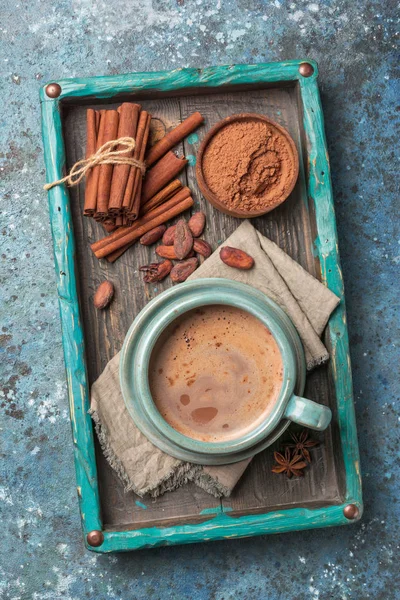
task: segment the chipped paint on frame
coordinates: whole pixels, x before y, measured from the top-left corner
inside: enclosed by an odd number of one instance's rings
[[[169,92],[198,87],[222,87],[228,85],[298,81],[303,105],[303,119],[309,157],[308,200],[314,203],[314,211],[318,234],[313,245],[315,256],[320,260],[322,279],[331,290],[341,298],[341,303],[330,318],[329,334],[332,355],[331,362],[338,406],[338,418],[346,475],[345,504],[313,509],[297,508],[257,515],[233,517],[225,512],[210,515],[210,520],[198,524],[115,532],[104,531],[104,543],[99,547],[90,549],[96,552],[122,551],[168,544],[176,544],[338,525],[349,523],[342,513],[348,503],[355,503],[362,515],[361,481],[353,399],[343,285],[338,253],[336,226],[322,112],[317,83],[318,70],[315,62],[309,61],[314,67],[313,76],[304,79],[299,73],[300,60],[277,63],[213,67],[202,69],[181,69],[167,72],[139,73],[107,77],[62,80],[58,81],[63,91],[58,99],[47,98],[44,86],[40,94],[42,105],[42,124],[47,180],[52,181],[62,177],[65,164],[65,158],[60,111],[60,102],[86,98],[106,99],[125,94],[156,91]],[[75,245],[67,190],[64,185],[52,188],[48,195],[63,338],[74,448],[74,456],[82,525],[85,538],[89,531],[102,529],[92,423],[88,414],[89,398],[82,325],[80,321],[74,261]]]

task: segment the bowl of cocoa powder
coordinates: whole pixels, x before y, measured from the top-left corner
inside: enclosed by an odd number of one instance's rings
[[[231,116],[217,123],[208,133],[202,142],[198,153],[196,171],[199,188],[207,200],[222,212],[241,218],[260,216],[272,210],[285,201],[292,191],[298,178],[299,166],[298,154],[294,141],[283,127],[263,115],[250,113],[244,113]]]

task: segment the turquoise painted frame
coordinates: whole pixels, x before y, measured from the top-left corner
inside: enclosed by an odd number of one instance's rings
[[[360,518],[362,513],[361,479],[352,389],[352,384],[342,275],[339,260],[337,235],[323,116],[317,82],[318,70],[315,61],[307,60],[265,64],[221,66],[202,69],[181,69],[164,72],[142,73],[57,81],[62,91],[56,99],[46,95],[46,85],[41,90],[42,128],[47,181],[55,181],[63,176],[66,161],[60,107],[64,101],[113,98],[118,95],[142,92],[178,92],[190,88],[211,88],[249,84],[268,84],[280,82],[298,82],[303,110],[303,120],[309,161],[308,194],[314,205],[317,234],[314,244],[314,251],[320,262],[323,281],[342,300],[329,321],[332,370],[337,399],[337,416],[342,446],[345,471],[345,495],[343,504],[312,509],[298,508],[253,515],[234,517],[222,509],[210,514],[210,519],[202,523],[125,531],[104,531],[102,527],[92,423],[88,414],[89,396],[83,335],[78,300],[74,259],[75,247],[68,191],[64,185],[53,187],[48,194],[50,219],[54,246],[54,257],[59,299],[73,439],[77,486],[85,543],[89,549],[98,552],[127,551],[146,547],[239,537],[345,524]],[[102,531],[100,547],[92,547],[87,541],[87,535],[94,531]]]

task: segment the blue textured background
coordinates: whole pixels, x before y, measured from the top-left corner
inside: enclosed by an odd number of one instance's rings
[[[398,225],[397,162],[399,129],[396,108],[396,3],[392,1],[266,2],[254,0],[216,1],[111,0],[107,2],[35,0],[0,4],[0,62],[2,107],[0,112],[1,260],[1,410],[0,504],[2,531],[0,557],[0,598],[13,600],[140,599],[268,600],[383,599],[400,598],[399,585],[399,406],[395,404],[399,372],[398,329],[400,238]],[[72,460],[72,451],[46,195],[42,190],[44,179],[38,95],[39,86],[53,78],[219,64],[264,62],[308,56],[318,61],[334,187],[340,245],[346,289],[366,512],[362,521],[354,526],[216,543],[151,550],[128,555],[98,556],[83,550]]]

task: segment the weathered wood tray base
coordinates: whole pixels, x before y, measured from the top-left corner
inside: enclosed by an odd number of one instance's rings
[[[229,499],[219,501],[190,485],[153,501],[124,493],[121,483],[106,462],[98,445],[89,413],[89,388],[111,358],[119,351],[130,324],[147,301],[164,289],[164,285],[144,287],[137,269],[154,258],[154,249],[138,246],[131,249],[113,265],[95,259],[88,244],[103,235],[99,225],[82,217],[84,187],[68,189],[62,184],[49,191],[49,209],[54,245],[55,269],[59,299],[70,410],[78,497],[85,543],[88,549],[98,552],[126,551],[140,548],[229,538],[345,524],[359,519],[363,510],[342,275],[340,268],[329,166],[317,80],[318,70],[315,62],[288,61],[280,63],[224,66],[153,73],[135,73],[106,77],[62,80],[43,87],[41,93],[44,145],[47,182],[63,177],[64,170],[85,154],[85,111],[88,106],[106,105],[127,100],[139,100],[154,116],[154,134],[175,125],[195,110],[200,110],[207,119],[203,130],[185,140],[181,148],[192,164],[182,178],[192,188],[197,208],[205,210],[208,217],[207,238],[215,249],[240,223],[215,211],[199,194],[194,176],[194,165],[199,142],[209,128],[220,119],[234,113],[252,112],[265,114],[287,128],[294,139],[300,155],[299,181],[289,199],[278,209],[254,221],[255,225],[342,299],[331,317],[324,337],[331,356],[330,362],[308,376],[306,395],[330,406],[334,412],[332,426],[321,437],[321,446],[313,451],[313,463],[302,480],[289,480],[271,473],[273,447],[255,457]],[[105,277],[116,283],[117,295],[109,311],[95,312],[91,304],[95,288]]]
[[[120,531],[158,526],[199,523],[208,520],[213,513],[226,512],[229,516],[255,514],[296,507],[319,507],[343,503],[345,478],[340,440],[335,415],[332,427],[319,436],[322,445],[313,451],[313,464],[307,470],[304,478],[291,480],[271,473],[273,450],[281,446],[280,442],[255,457],[231,497],[220,501],[192,484],[154,500],[150,498],[142,499],[132,493],[124,493],[121,482],[109,466],[96,442],[96,455],[103,529]],[[287,129],[295,141],[300,156],[300,174],[296,187],[288,200],[272,213],[254,220],[254,225],[282,248],[314,276],[321,279],[321,268],[314,256],[313,241],[316,235],[313,207],[308,201],[306,178],[309,160],[303,125],[302,109],[297,82],[273,86],[235,86],[234,91],[221,93],[216,90],[202,90],[186,95],[157,94],[158,98],[142,96],[140,101],[145,109],[151,112],[155,121],[154,135],[176,125],[194,111],[200,111],[205,117],[205,125],[180,148],[193,165],[199,144],[206,132],[220,119],[235,113],[252,112],[267,115]],[[148,248],[136,245],[114,264],[96,260],[88,245],[104,235],[103,229],[91,219],[83,218],[84,186],[70,190],[72,214],[76,245],[76,256],[81,314],[84,327],[89,385],[98,377],[109,360],[120,350],[126,333],[135,316],[147,302],[171,283],[144,285],[137,268],[155,259],[154,247]],[[240,222],[217,211],[202,197],[197,188],[194,166],[190,166],[181,178],[191,189],[196,202],[195,208],[207,212],[206,238],[214,249],[233,232]],[[90,105],[69,104],[64,106],[62,115],[68,168],[85,153],[86,108]],[[306,396],[330,406],[336,416],[335,388],[331,381],[330,366],[326,365],[315,370],[307,379]],[[101,312],[94,309],[92,299],[95,288],[105,277],[115,283],[116,297],[109,310]],[[329,346],[329,334],[324,342]],[[109,108],[119,105],[106,103]],[[128,98],[133,101],[137,96],[133,95]]]

